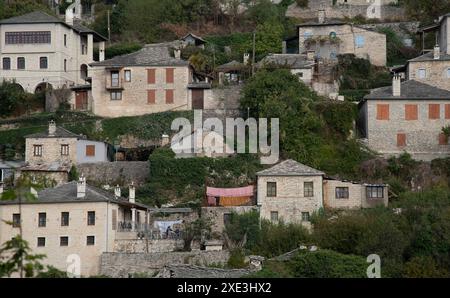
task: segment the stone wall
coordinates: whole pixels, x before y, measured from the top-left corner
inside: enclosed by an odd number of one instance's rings
[[[134,239],[116,239],[114,243],[114,251],[118,253],[155,253],[172,252],[183,248],[184,240],[156,240]]]
[[[145,273],[152,276],[158,274],[165,266],[186,264],[202,266],[206,266],[214,264],[224,264],[228,261],[229,255],[228,251],[200,251],[185,252],[144,253],[134,253],[130,254],[126,253],[103,253],[101,257],[100,274],[112,277],[128,277],[138,273]]]
[[[83,174],[86,178],[88,182],[95,182],[95,184],[106,184],[113,185],[117,184],[122,185],[126,185],[132,182],[137,185],[142,185],[149,178],[150,168],[149,162],[144,161],[142,162],[111,162],[91,163],[81,164],[77,165],[77,170],[79,174]]]
[[[163,270],[155,277],[162,278],[239,278],[254,272],[253,270],[247,269],[229,269],[213,268],[203,267],[192,265],[171,265],[163,267]]]
[[[224,214],[230,214],[234,213],[241,214],[253,211],[253,210],[258,211],[258,206],[235,206],[231,207],[201,207],[201,216],[210,219],[213,223],[211,228],[212,232],[222,233],[225,227],[224,218]]]
[[[411,62],[408,65],[408,80],[414,80],[440,88],[446,90],[450,91],[450,79],[449,75],[450,65],[450,61],[446,60],[431,60],[427,61],[423,61]],[[418,74],[418,69],[424,69],[426,73],[425,78],[420,78]]]
[[[215,88],[211,89],[210,98],[206,98],[204,108],[207,109],[239,109],[239,102],[242,86],[238,85],[233,85],[229,86],[222,86]]]

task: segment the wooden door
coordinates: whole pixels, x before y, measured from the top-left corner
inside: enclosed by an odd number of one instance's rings
[[[76,101],[75,106],[76,110],[87,110],[88,106],[88,96],[87,91],[79,91],[77,92],[76,93]]]
[[[195,109],[203,109],[204,107],[204,90],[202,89],[192,89],[192,108]]]

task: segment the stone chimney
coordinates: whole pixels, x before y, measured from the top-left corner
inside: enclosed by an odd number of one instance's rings
[[[77,198],[85,198],[86,194],[86,179],[82,174],[81,176],[77,182]]]
[[[174,51],[174,55],[175,59],[176,59],[180,60],[181,58],[181,50],[179,49],[175,49]]]
[[[282,41],[282,54],[286,54],[287,52],[287,43],[286,41]]]
[[[120,198],[121,196],[121,190],[119,185],[116,185],[116,186],[114,190],[114,194],[116,198]]]
[[[55,121],[51,120],[49,123],[48,132],[49,136],[54,136],[56,132],[56,125]]]
[[[393,94],[394,97],[398,97],[401,96],[401,79],[400,75],[395,74],[393,78],[392,90]]]
[[[243,60],[243,64],[247,65],[249,62],[250,54],[248,53],[244,53]]]
[[[161,146],[163,147],[169,144],[169,135],[165,134],[164,134],[162,136],[161,142]]]
[[[325,9],[320,9],[318,12],[318,23],[320,24],[324,24],[326,19],[326,16]]]
[[[435,60],[439,60],[440,58],[440,47],[441,46],[437,45],[434,47],[433,56]]]
[[[129,202],[131,203],[135,203],[135,190],[136,190],[133,181],[129,187]]]

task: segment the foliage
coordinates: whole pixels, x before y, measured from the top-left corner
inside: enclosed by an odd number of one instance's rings
[[[212,224],[211,220],[204,218],[199,218],[193,222],[185,223],[183,230],[184,250],[189,252],[191,249],[191,244],[193,240],[202,240],[209,237],[211,233],[211,228]]]
[[[230,256],[227,263],[227,267],[229,268],[238,269],[247,267],[247,263],[245,261],[245,255],[243,251],[239,249],[237,249],[230,252]]]
[[[238,242],[242,240],[245,236],[247,240],[246,243],[246,247],[254,247],[261,243],[261,237],[259,219],[259,212],[255,211],[251,211],[243,214],[232,213],[229,222],[225,226],[225,232],[231,241]]]
[[[127,54],[135,52],[141,49],[142,47],[140,44],[136,43],[118,43],[120,44],[115,44],[106,48],[105,51],[105,59],[110,59],[116,56],[124,55]]]
[[[21,15],[32,12],[38,10],[45,11],[46,13],[53,14],[51,10],[47,6],[48,0],[18,0],[12,1],[0,0],[0,19],[3,19]]]
[[[71,181],[78,181],[79,177],[79,175],[77,169],[75,165],[72,165],[72,166],[69,172],[68,176],[68,180]]]
[[[450,9],[450,3],[446,0],[437,0],[433,1],[421,0],[402,0],[403,4],[405,7],[409,18],[414,20],[418,20],[426,22],[430,22],[436,19],[444,13],[442,12],[448,12]]]
[[[52,266],[47,266],[47,271],[43,272],[39,272],[36,276],[36,278],[68,278],[68,277],[67,273],[60,270]]]
[[[382,28],[378,31],[386,35],[387,47],[387,64],[391,66],[396,65],[401,65],[406,64],[407,60],[417,57],[420,53],[413,48],[409,48],[404,45],[402,40],[395,32],[395,31],[390,28]]]
[[[42,108],[44,105],[45,98],[43,98],[42,94],[31,94],[23,91],[21,87],[14,82],[3,81],[0,85],[0,118],[15,115],[19,115],[31,112],[34,109],[38,108]]]

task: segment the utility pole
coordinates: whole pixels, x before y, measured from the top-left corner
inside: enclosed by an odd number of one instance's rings
[[[108,34],[108,41],[110,45],[111,43],[111,34],[110,19],[110,10],[107,10],[107,18]]]
[[[252,64],[252,76],[254,75],[255,71],[255,58],[256,44],[255,46],[256,38],[256,31],[254,31],[253,34],[253,47]]]

